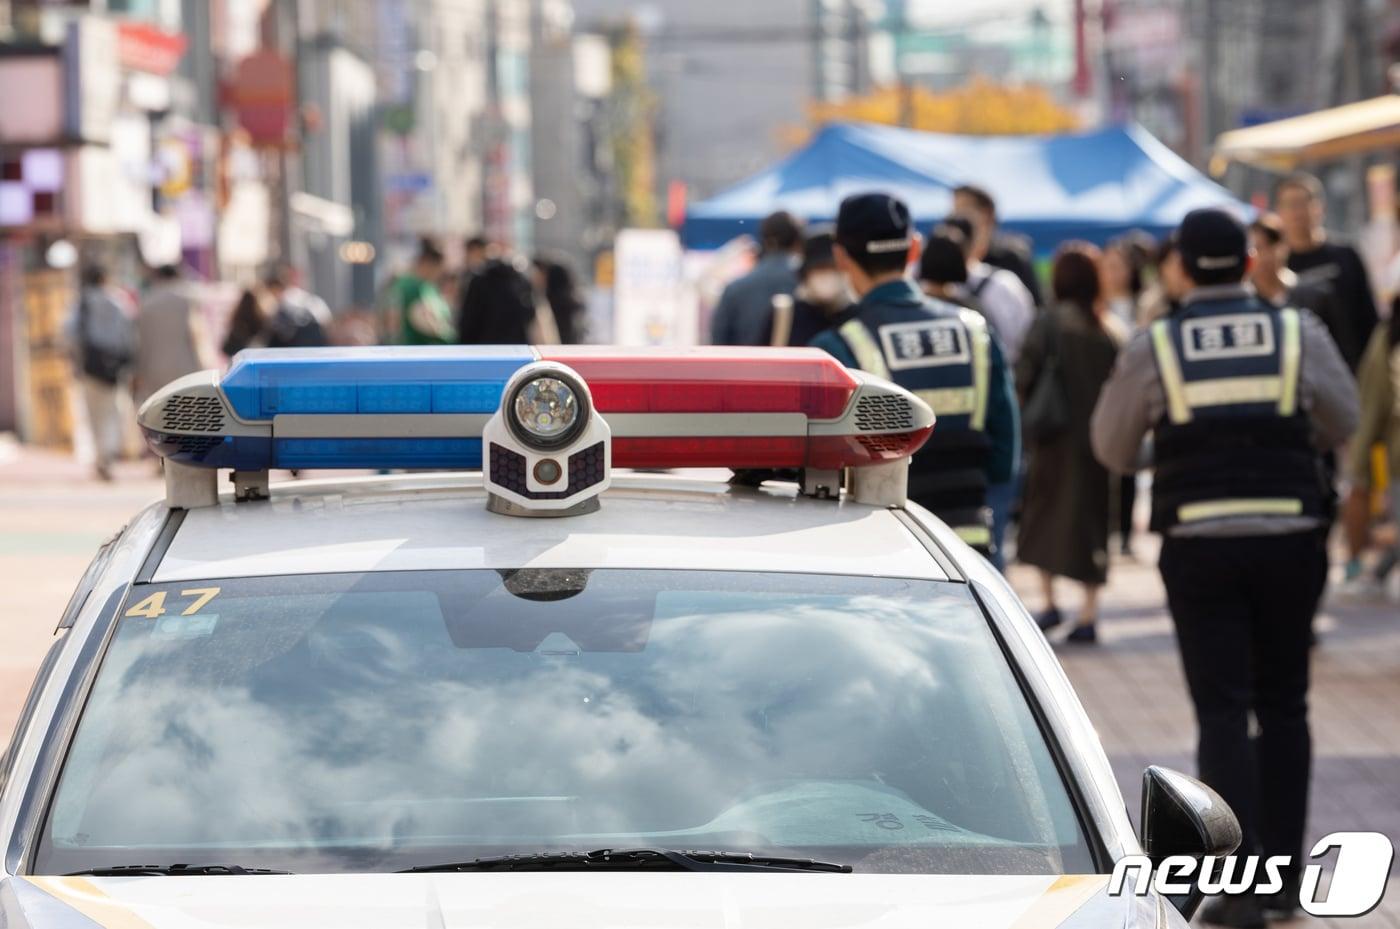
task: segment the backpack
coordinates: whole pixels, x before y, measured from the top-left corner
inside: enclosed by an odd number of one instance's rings
[[[135,350],[130,337],[124,339],[122,345],[98,345],[91,336],[91,325],[90,291],[85,289],[79,298],[78,336],[82,371],[89,377],[107,384],[116,384],[127,369],[131,367],[135,359]]]

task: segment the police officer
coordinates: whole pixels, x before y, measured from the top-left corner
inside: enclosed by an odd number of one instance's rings
[[[1177,238],[1183,268],[1194,285],[1177,309],[1138,333],[1125,347],[1099,399],[1090,427],[1095,454],[1110,470],[1132,473],[1145,433],[1154,436],[1155,466],[1151,528],[1163,536],[1159,566],[1199,727],[1198,772],[1234,808],[1243,828],[1242,854],[1286,855],[1301,861],[1311,756],[1307,709],[1310,625],[1328,573],[1324,539],[1333,497],[1322,466],[1321,451],[1338,447],[1357,426],[1359,399],[1350,372],[1323,324],[1308,311],[1270,305],[1241,284],[1251,260],[1246,230],[1221,210],[1196,210],[1184,219]],[[1206,921],[1229,926],[1264,926],[1266,915],[1290,916],[1296,904],[1299,872],[1294,868],[1284,891],[1264,900],[1252,894],[1213,900],[1201,914]],[[1258,737],[1250,738],[1250,716],[1257,722]]]
[[[1008,481],[1019,455],[1019,423],[1011,379],[998,343],[979,314],[925,296],[906,275],[906,270],[918,257],[919,245],[906,204],[886,194],[872,193],[852,196],[841,204],[836,224],[834,256],[859,300],[850,319],[816,337],[811,344],[824,349],[848,365],[888,379],[916,394],[932,406],[938,421],[929,442],[914,456],[909,479],[909,498],[931,510],[974,547],[988,555],[996,552],[986,494],[988,484]]]

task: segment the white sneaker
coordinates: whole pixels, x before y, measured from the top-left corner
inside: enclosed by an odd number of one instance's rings
[[[1382,601],[1385,597],[1386,593],[1381,582],[1368,573],[1362,573],[1355,578],[1333,585],[1331,592],[1331,596],[1339,601],[1355,603],[1372,603]]]

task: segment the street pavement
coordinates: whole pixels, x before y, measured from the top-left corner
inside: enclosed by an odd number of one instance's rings
[[[123,464],[111,485],[94,481],[86,468],[68,458],[0,442],[0,571],[5,607],[0,613],[0,734],[9,732],[71,590],[99,545],[143,505],[160,497],[161,485],[150,463]],[[1322,640],[1315,654],[1312,717],[1316,755],[1310,819],[1310,840],[1340,830],[1378,830],[1400,845],[1400,609],[1382,604],[1352,605],[1329,603],[1317,626]],[[1138,560],[1115,559],[1102,602],[1099,646],[1056,645],[1061,659],[1105,745],[1136,823],[1141,772],[1151,762],[1193,771],[1194,724],[1155,567],[1156,540],[1143,535],[1136,540]],[[1359,920],[1295,920],[1286,927],[1400,927],[1400,882],[1394,881],[1379,910]],[[1011,578],[1033,609],[1038,608],[1032,572],[1013,567]],[[1077,609],[1077,590],[1065,583],[1061,605]]]
[[[1326,603],[1315,627],[1321,640],[1314,652],[1310,713],[1315,755],[1307,842],[1337,831],[1381,831],[1400,847],[1400,609],[1393,604],[1341,604],[1333,598]],[[1140,778],[1145,766],[1158,763],[1194,774],[1195,724],[1156,567],[1157,537],[1141,535],[1135,541],[1136,559],[1115,558],[1100,607],[1099,645],[1083,646],[1060,641],[1067,630],[1052,634],[1056,650],[1104,744],[1135,824],[1139,822]],[[1382,927],[1400,929],[1400,879],[1393,868],[1390,886],[1380,908],[1362,919],[1332,920],[1301,918],[1278,926]],[[1033,612],[1041,607],[1035,573],[1021,565],[1011,569],[1011,581]],[[1056,592],[1062,609],[1071,617],[1079,608],[1078,586],[1062,580]]]

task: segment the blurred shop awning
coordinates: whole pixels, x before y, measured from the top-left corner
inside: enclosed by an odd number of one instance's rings
[[[1400,96],[1394,94],[1227,132],[1218,137],[1211,161],[1211,173],[1219,176],[1234,161],[1272,170],[1289,171],[1303,163],[1321,161],[1400,146]]]

